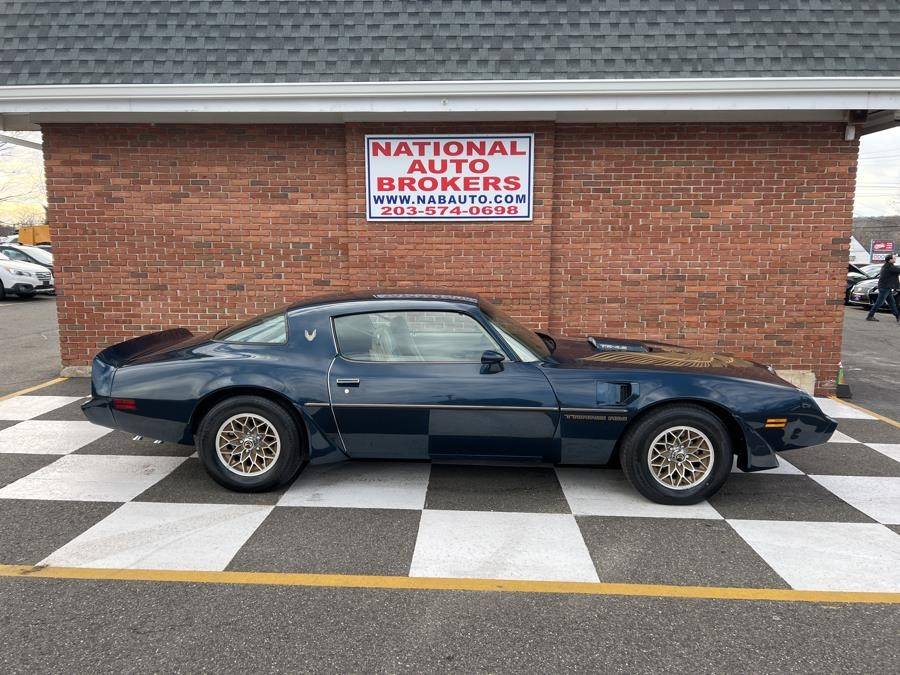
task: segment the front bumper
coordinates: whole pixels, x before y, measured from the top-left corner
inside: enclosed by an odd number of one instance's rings
[[[776,468],[778,464],[776,453],[786,450],[819,445],[827,442],[837,428],[837,421],[825,415],[807,412],[798,414],[794,413],[787,416],[790,421],[782,428],[767,428],[765,423],[741,421],[746,447],[745,452],[738,455],[737,467],[744,472],[750,472]]]
[[[20,282],[15,284],[8,288],[8,292],[19,295],[32,295],[36,293],[40,293],[55,294],[55,287],[51,284],[36,284],[24,282]]]
[[[851,293],[849,300],[849,304],[870,307],[874,305],[878,296],[877,291],[866,293]],[[900,294],[896,290],[894,293],[894,298],[900,303]],[[881,309],[883,311],[890,311],[890,307],[886,302]]]

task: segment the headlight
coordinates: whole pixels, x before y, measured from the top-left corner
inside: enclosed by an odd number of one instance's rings
[[[5,267],[3,267],[4,270],[14,276],[29,277],[34,277],[35,275],[30,272],[16,269]]]

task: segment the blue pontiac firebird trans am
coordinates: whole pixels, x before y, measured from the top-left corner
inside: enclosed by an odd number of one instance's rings
[[[530,460],[567,464],[605,464],[616,457],[633,486],[649,499],[666,504],[693,504],[717,492],[732,470],[734,456],[743,472],[775,468],[779,451],[825,443],[837,426],[810,396],[781,379],[767,366],[724,355],[698,352],[663,343],[589,337],[584,340],[564,340],[531,331],[488,302],[470,293],[402,290],[370,292],[310,299],[210,335],[196,336],[186,329],[167,329],[103,349],[92,362],[92,398],[82,410],[95,423],[154,439],[195,445],[211,478],[234,491],[265,491],[290,482],[307,463],[361,458]]]

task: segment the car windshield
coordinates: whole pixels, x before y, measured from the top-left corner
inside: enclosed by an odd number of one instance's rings
[[[26,254],[41,263],[46,264],[53,264],[53,255],[50,253],[38,247],[26,246],[20,246],[19,249]]]
[[[488,302],[481,302],[482,309],[492,324],[516,353],[518,357],[524,361],[546,360],[550,358],[551,353],[545,342],[535,333],[527,328],[507,314]]]

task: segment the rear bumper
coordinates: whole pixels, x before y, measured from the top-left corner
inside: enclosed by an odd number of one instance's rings
[[[81,406],[82,411],[87,419],[91,422],[98,425],[110,428],[116,428],[116,425],[111,406],[111,398],[101,396],[92,398]]]
[[[132,434],[174,443],[191,444],[193,439],[189,426],[182,422],[164,419],[137,414],[120,409],[116,410],[113,405],[113,398],[95,395],[81,407],[86,418],[94,424],[123,431]]]

